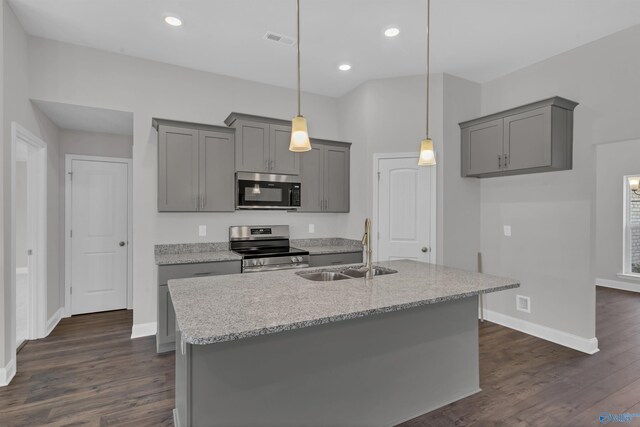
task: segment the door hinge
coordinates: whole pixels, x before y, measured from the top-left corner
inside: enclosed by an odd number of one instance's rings
[[[70,288],[70,294],[74,293],[73,292],[73,288],[71,286]]]
[[[379,171],[377,172],[378,180],[379,182],[381,178],[381,172]]]

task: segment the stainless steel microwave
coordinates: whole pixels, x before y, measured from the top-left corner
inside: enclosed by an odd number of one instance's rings
[[[300,208],[301,204],[301,187],[300,178],[294,175],[266,174],[238,172],[236,175],[236,209],[294,210]]]

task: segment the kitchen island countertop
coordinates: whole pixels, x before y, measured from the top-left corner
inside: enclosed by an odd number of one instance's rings
[[[520,283],[513,279],[465,271],[443,266],[406,260],[399,260],[376,264],[384,267],[395,269],[399,273],[380,276],[368,281],[362,278],[323,282],[308,281],[295,273],[318,271],[318,268],[171,280],[168,282],[178,324],[185,342],[197,345],[213,344],[307,327],[432,304],[518,287]],[[342,266],[330,269],[337,270],[346,268]]]

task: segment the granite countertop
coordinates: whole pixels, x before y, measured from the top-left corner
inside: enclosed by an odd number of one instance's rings
[[[201,345],[217,343],[318,325],[387,312],[394,311],[518,287],[520,283],[513,279],[469,272],[442,266],[407,260],[398,260],[376,264],[394,269],[399,273],[380,276],[368,281],[363,278],[342,280],[330,282],[313,282],[300,277],[295,273],[319,271],[315,268],[172,280],[168,282],[177,320],[184,340],[192,344]],[[341,266],[321,270],[336,270],[346,268]]]
[[[219,251],[203,252],[196,252],[176,254],[156,254],[155,259],[157,265],[189,264],[194,263],[216,262],[242,260],[241,256],[229,250],[217,250]]]
[[[211,243],[168,244],[155,245],[155,259],[156,265],[165,265],[182,264],[214,262],[242,260],[241,256],[229,250],[228,249],[228,242],[213,242]]]
[[[315,239],[291,239],[291,246],[303,250],[308,251],[312,255],[344,253],[362,252],[363,249],[361,241],[341,238],[319,238]]]
[[[242,260],[241,256],[229,250],[229,242],[209,242],[207,243],[163,244],[155,245],[155,259],[156,265],[164,265],[185,264]],[[312,255],[323,254],[341,253],[362,252],[362,245],[360,241],[340,238],[314,238],[312,239],[291,239],[290,243],[292,247],[307,251]]]

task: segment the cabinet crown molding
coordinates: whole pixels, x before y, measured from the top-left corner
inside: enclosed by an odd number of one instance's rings
[[[525,112],[546,106],[556,106],[571,111],[580,103],[557,96],[553,97],[527,104],[474,119],[466,121],[460,122],[459,125],[462,129],[478,124],[513,115]]]

